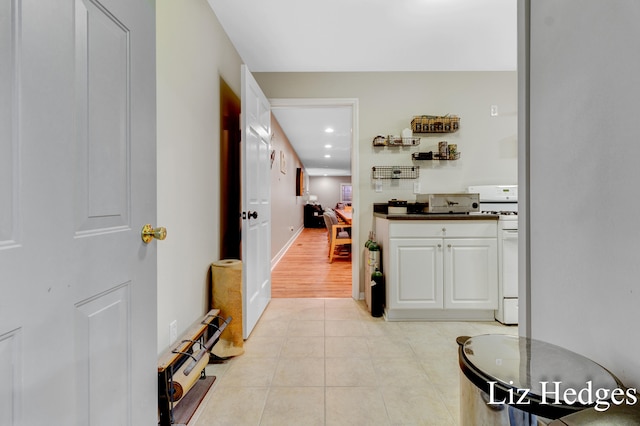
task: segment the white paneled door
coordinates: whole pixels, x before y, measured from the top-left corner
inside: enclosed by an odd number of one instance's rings
[[[155,116],[155,12],[153,2],[145,0],[0,0],[0,233],[0,376],[4,379],[0,399],[0,425],[149,425],[157,423],[156,262],[156,241],[144,245],[139,234],[145,222],[154,224],[156,216]]]
[[[271,230],[270,211],[270,157],[271,115],[269,102],[248,69],[243,64],[242,68],[241,121],[242,145],[242,203],[243,215],[242,238],[243,282],[243,338],[248,338],[271,298],[271,273],[270,234]]]

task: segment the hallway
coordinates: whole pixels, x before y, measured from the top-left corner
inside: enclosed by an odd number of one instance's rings
[[[323,228],[304,228],[293,244],[272,271],[272,298],[352,298],[352,274],[350,257],[337,256],[330,265],[328,258],[327,230]]]

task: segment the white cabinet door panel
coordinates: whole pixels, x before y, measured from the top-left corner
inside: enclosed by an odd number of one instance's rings
[[[495,239],[444,239],[445,248],[444,262],[445,276],[445,300],[444,305],[445,309],[497,309],[498,296],[497,273],[497,243]]]
[[[391,268],[388,273],[389,297],[387,304],[390,309],[400,308],[443,309],[443,294],[442,281],[443,277],[442,264],[442,239],[390,239],[389,250],[391,251],[390,255],[395,261],[391,262]]]

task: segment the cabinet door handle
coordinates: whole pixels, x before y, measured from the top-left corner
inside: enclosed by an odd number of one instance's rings
[[[437,247],[440,248],[443,246],[440,244],[438,244]]]
[[[449,243],[447,247],[450,248],[453,246],[450,244]]]
[[[446,228],[444,226],[442,229],[443,234],[444,233],[446,232]]]

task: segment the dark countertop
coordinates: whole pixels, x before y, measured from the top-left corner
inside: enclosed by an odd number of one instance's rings
[[[431,213],[421,212],[420,209],[414,208],[417,205],[409,205],[408,209],[409,213],[405,214],[387,214],[387,203],[374,203],[374,217],[378,217],[391,220],[493,220],[495,221],[499,219],[499,215],[487,214],[463,213]]]
[[[397,214],[390,214],[374,212],[374,217],[378,217],[391,220],[492,220],[496,221],[499,217],[498,215],[488,214],[458,214],[436,213],[419,213]]]

